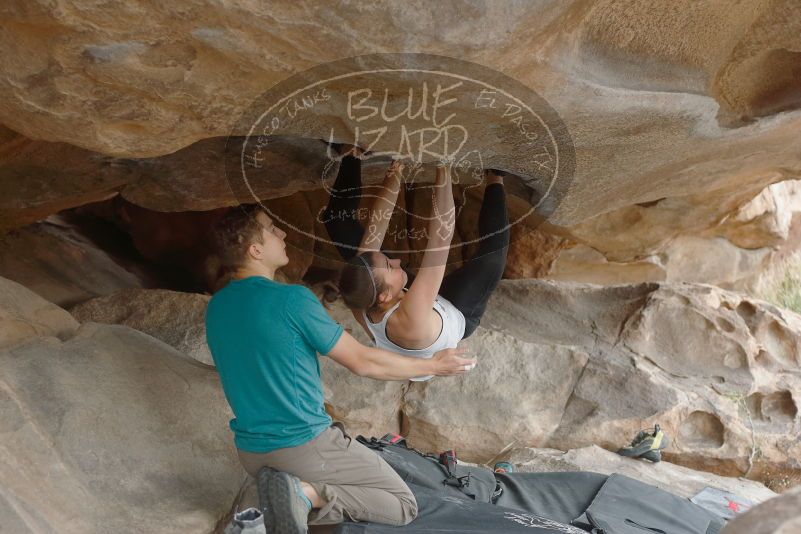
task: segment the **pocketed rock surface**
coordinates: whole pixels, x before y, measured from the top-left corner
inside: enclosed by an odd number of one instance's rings
[[[384,382],[356,376],[326,357],[320,358],[328,411],[356,434],[380,436],[387,432],[403,432],[415,447],[427,450],[455,449],[467,461],[487,462],[502,451],[524,447],[548,447],[567,450],[595,444],[612,451],[628,443],[640,429],[659,423],[671,439],[663,457],[678,464],[726,475],[768,479],[768,471],[800,472],[801,443],[798,407],[801,390],[798,334],[801,330],[801,317],[792,312],[712,286],[693,284],[646,284],[607,287],[530,280],[502,282],[491,299],[481,327],[463,343],[478,360],[478,367],[461,378],[437,378],[421,383]],[[105,311],[102,302],[125,302],[124,310],[134,310],[139,324],[164,325],[149,332],[172,344],[172,328],[204,337],[202,321],[205,298],[178,299],[186,311],[180,321],[159,321],[161,307],[144,305],[160,293],[133,289],[123,298],[97,299],[79,307],[81,320],[115,321],[111,305]],[[370,340],[340,301],[331,308],[331,315],[364,344]],[[200,346],[201,341],[184,340],[190,346]]]
[[[545,446],[564,450],[596,444],[612,451],[624,445],[642,428],[660,424],[673,441],[663,455],[675,463],[732,476],[759,473],[770,466],[798,471],[801,448],[798,408],[801,386],[798,334],[801,318],[795,313],[712,286],[689,284],[648,284],[606,287],[533,281],[503,281],[490,302],[481,329],[465,343],[479,359],[478,367],[464,378],[435,380],[422,386],[412,385],[402,407],[411,441],[431,450],[458,446],[464,456],[481,462],[509,446]],[[524,374],[516,364],[524,353],[544,355],[531,358]],[[555,388],[547,379],[556,369],[561,380]],[[528,402],[537,403],[539,410],[520,408]],[[504,390],[516,393],[505,397]]]

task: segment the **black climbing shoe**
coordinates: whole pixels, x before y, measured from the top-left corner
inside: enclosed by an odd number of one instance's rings
[[[669,443],[669,439],[663,432],[657,423],[652,429],[641,430],[632,441],[630,445],[620,449],[616,452],[623,456],[635,458],[645,458],[655,463],[661,461],[661,450],[667,447]]]
[[[299,479],[287,473],[274,470],[268,467],[264,467],[258,472],[257,483],[259,499],[259,505],[264,515],[267,534],[308,534],[307,520],[310,509],[308,501],[303,494]]]
[[[648,460],[654,463],[657,463],[661,461],[661,454],[660,450],[649,450],[641,455],[640,458]]]

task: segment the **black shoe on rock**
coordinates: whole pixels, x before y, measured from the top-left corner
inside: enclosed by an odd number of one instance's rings
[[[274,470],[268,467],[264,467],[258,472],[257,481],[259,500],[259,505],[264,515],[267,534],[308,534],[308,529],[307,523],[310,510],[309,502],[303,493],[299,479],[287,473]]]

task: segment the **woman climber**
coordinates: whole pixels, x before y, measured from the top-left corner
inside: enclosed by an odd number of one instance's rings
[[[368,232],[355,218],[362,192],[361,175],[362,149],[348,145],[331,145],[341,156],[339,171],[323,216],[330,236],[346,263],[340,277],[338,292],[357,320],[373,339],[376,346],[410,357],[429,358],[439,349],[455,347],[460,340],[469,337],[478,326],[489,298],[503,275],[509,242],[509,229],[502,171],[485,170],[486,186],[478,223],[480,237],[477,254],[448,276],[444,276],[448,253],[455,228],[455,213],[449,165],[438,165],[432,199],[434,215],[428,225],[428,240],[419,271],[407,291],[408,274],[401,268],[400,259],[392,259],[380,251],[402,183],[403,163],[392,161],[379,192],[375,197],[368,218]],[[427,376],[412,379],[417,381],[431,379]]]

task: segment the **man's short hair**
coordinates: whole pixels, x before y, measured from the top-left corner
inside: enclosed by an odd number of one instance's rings
[[[220,218],[214,226],[212,234],[212,246],[219,262],[220,277],[228,277],[245,265],[248,249],[252,243],[263,243],[262,234],[263,227],[256,218],[259,213],[265,213],[264,209],[259,204],[245,204],[231,209]]]

